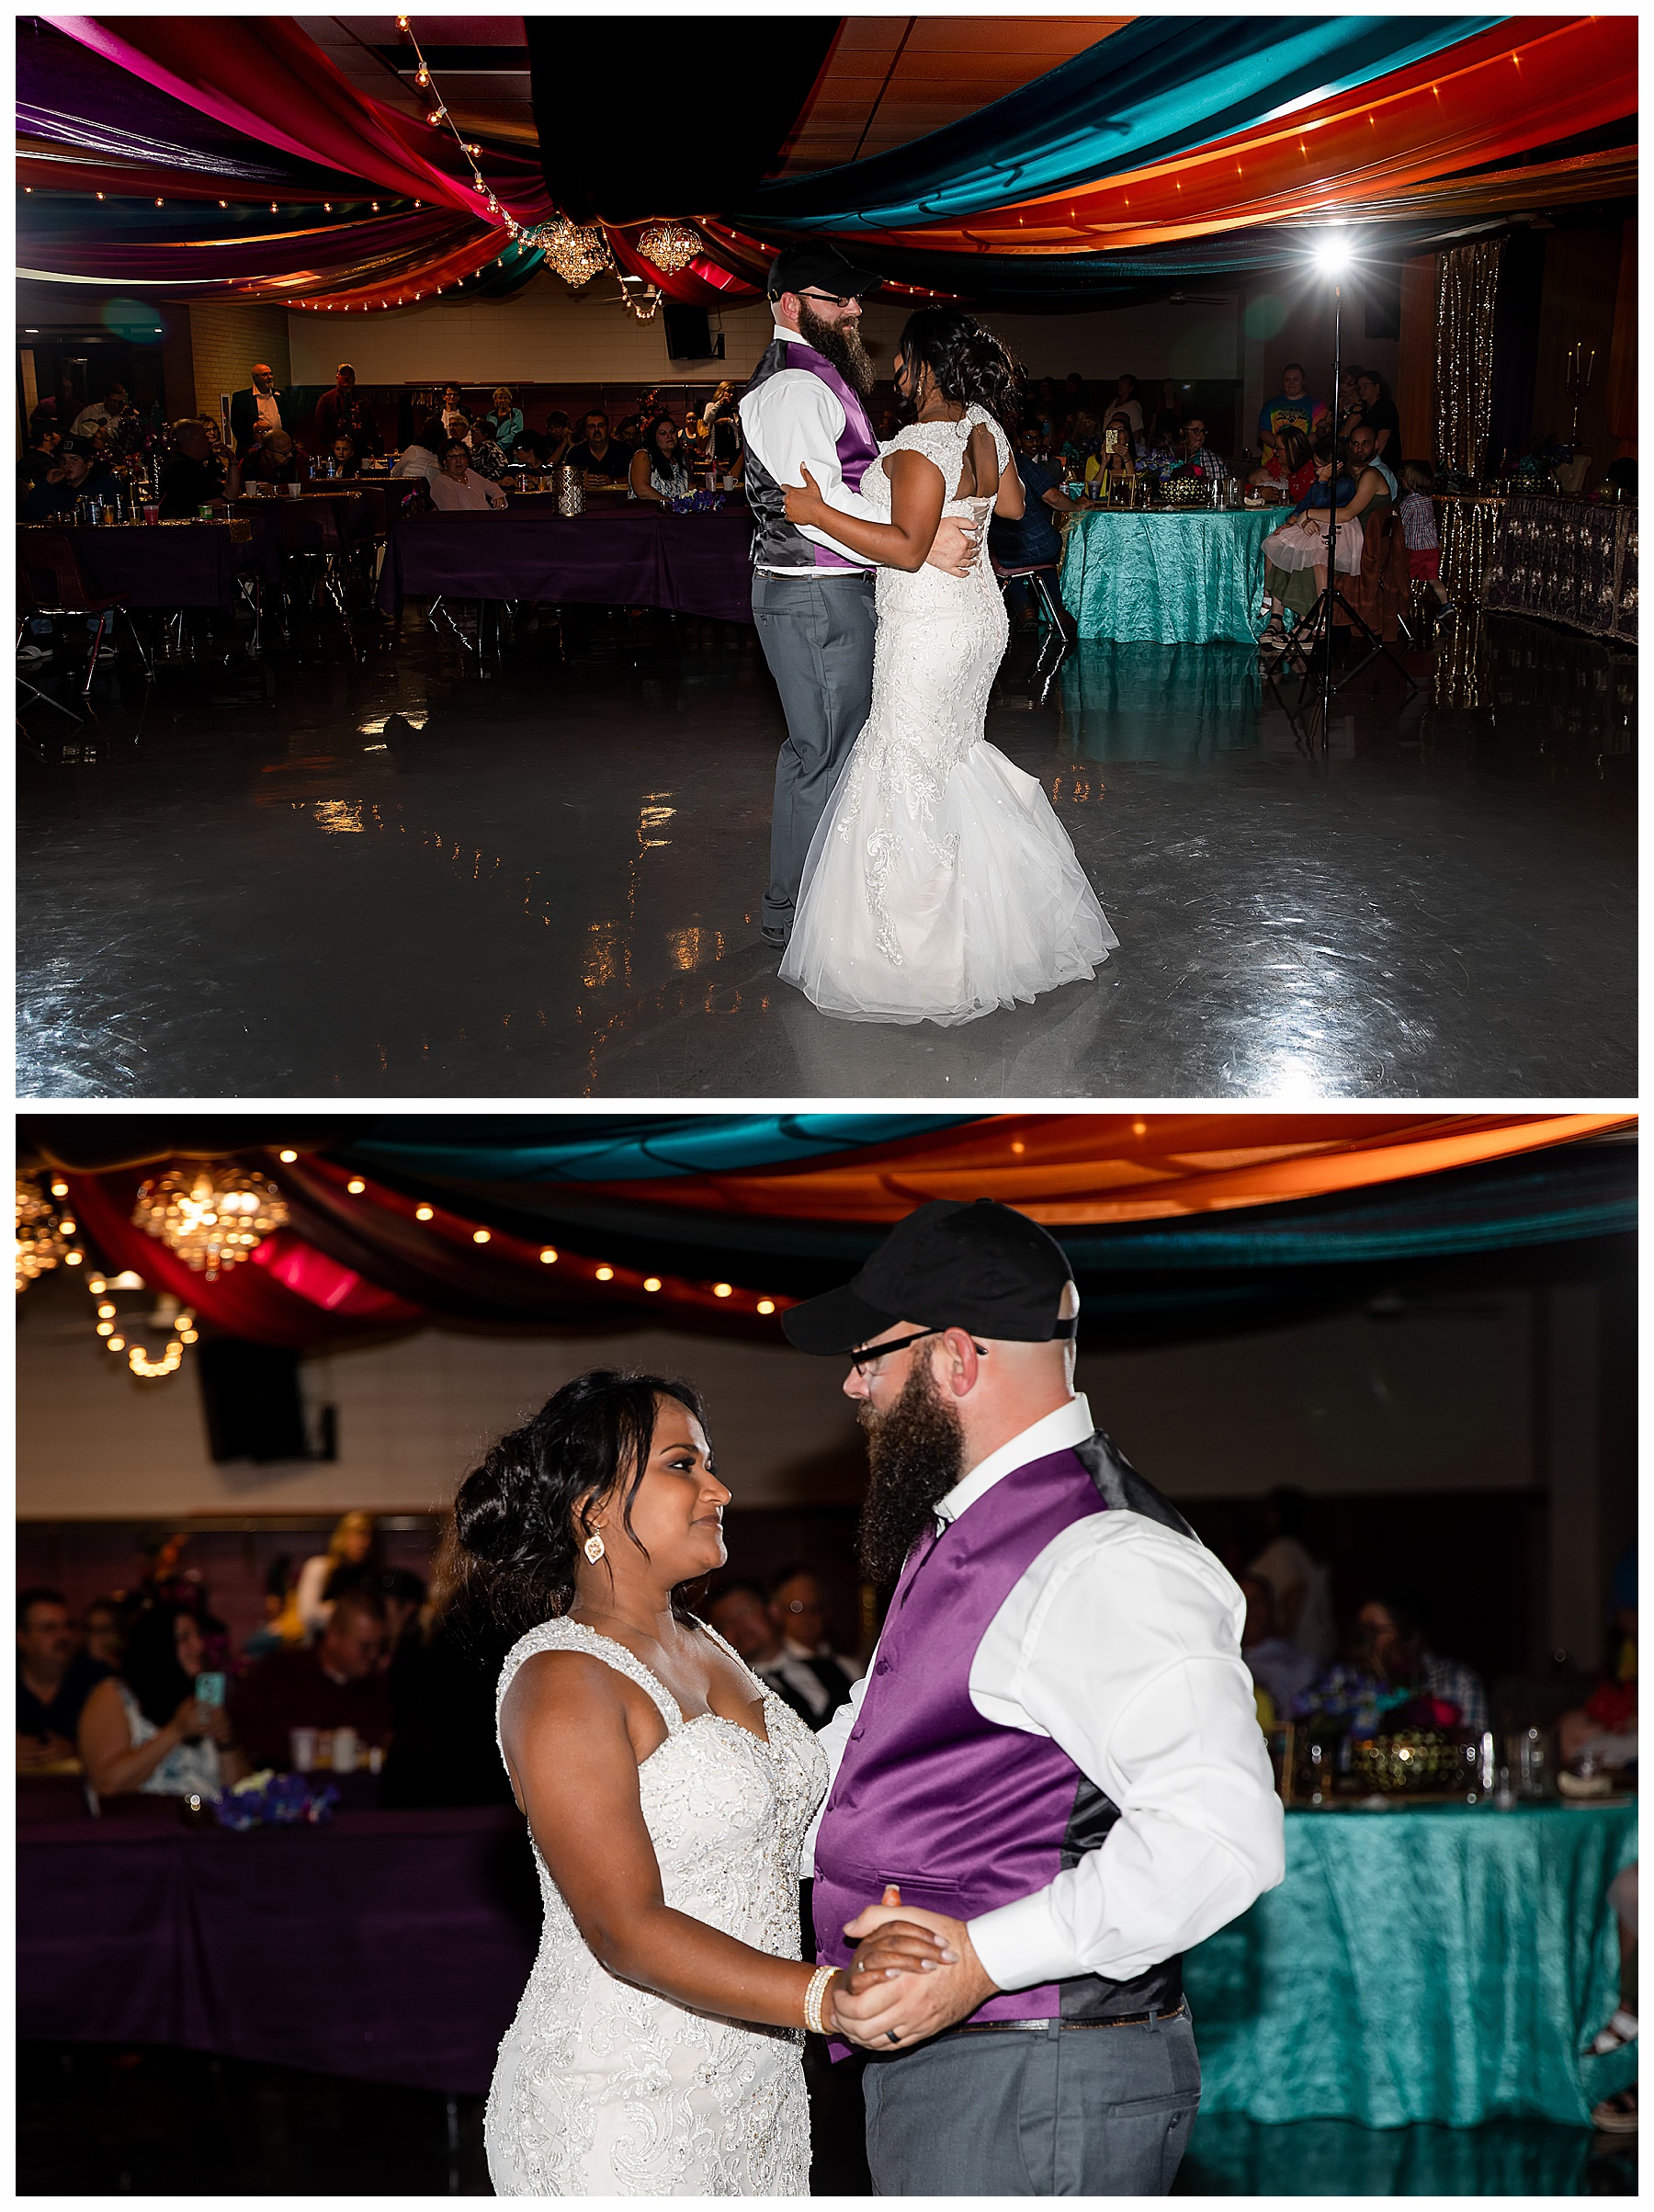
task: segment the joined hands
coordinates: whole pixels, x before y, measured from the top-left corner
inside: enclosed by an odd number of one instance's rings
[[[965,2019],[998,1990],[978,1960],[966,1923],[948,1916],[902,1905],[898,1886],[889,1885],[878,1905],[870,1906],[844,1927],[845,1935],[859,1940],[855,1964],[833,1987],[833,2011],[838,2032],[852,2043],[874,2052],[910,2048]]]

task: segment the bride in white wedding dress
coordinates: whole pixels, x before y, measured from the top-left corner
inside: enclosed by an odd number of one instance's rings
[[[826,1786],[825,1760],[810,1728],[683,1605],[678,1588],[724,1564],[721,1512],[731,1494],[717,1478],[696,1392],[662,1378],[593,1371],[562,1387],[526,1426],[501,1439],[460,1487],[454,1507],[459,1607],[512,1626],[537,1621],[512,1647],[498,1681],[499,1740],[516,1800],[528,1818],[545,1911],[539,1952],[496,2066],[484,2120],[490,2178],[501,2196],[808,2195],[810,2118],[800,2058],[804,2028],[857,2034],[834,2002],[845,1977],[799,1963],[799,1848]],[[943,1955],[935,1936],[907,1923],[890,1923],[861,1946],[855,1973],[915,1969]]]
[[[1118,942],[1042,787],[984,738],[990,689],[1007,644],[1008,622],[986,548],[986,517],[992,507],[1013,519],[1023,513],[1023,489],[1003,432],[990,407],[1007,414],[1014,395],[1013,364],[996,338],[954,310],[926,309],[911,317],[897,348],[896,382],[918,415],[866,471],[861,495],[891,515],[889,524],[847,516],[822,501],[810,476],[787,494],[787,519],[817,527],[878,565],[872,710],[810,845],[788,947],[778,971],[825,1013],[867,1021],[956,1025],[1093,974]],[[943,514],[978,522],[983,539],[969,574],[961,580],[924,562]]]

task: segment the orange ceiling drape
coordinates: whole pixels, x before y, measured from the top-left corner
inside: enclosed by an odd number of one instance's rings
[[[1635,1117],[1607,1113],[1536,1116],[1158,1114],[1144,1117],[1081,1113],[1001,1117],[892,1148],[878,1159],[851,1158],[841,1165],[587,1185],[586,1194],[628,1197],[647,1205],[717,1214],[783,1215],[808,1220],[894,1221],[927,1199],[992,1197],[1050,1226],[1121,1223],[1310,1198],[1499,1159],[1633,1125]]]

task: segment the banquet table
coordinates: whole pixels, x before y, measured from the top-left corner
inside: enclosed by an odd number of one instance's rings
[[[1075,512],[1066,530],[1059,588],[1081,638],[1131,642],[1191,643],[1222,641],[1254,642],[1262,627],[1263,539],[1284,518],[1279,508],[1228,511],[1100,507]]]
[[[1487,563],[1482,598],[1490,608],[1540,617],[1593,635],[1636,642],[1637,627],[1637,509],[1634,505],[1612,505],[1541,494],[1508,496],[1502,503]]]
[[[172,2044],[329,2073],[471,2094],[482,2093],[536,1952],[538,1908],[523,1821],[513,1809],[341,1812],[329,1826],[240,1833],[183,1827],[166,1807],[149,1819],[36,1822],[17,1830],[17,2032],[47,2040]],[[1424,2119],[1467,2127],[1500,2113],[1582,2124],[1593,2101],[1627,2079],[1637,2053],[1582,2061],[1580,2050],[1614,2008],[1615,1951],[1606,1885],[1635,1853],[1634,1809],[1619,1805],[1496,1809],[1393,1805],[1384,1812],[1288,1810],[1286,1881],[1184,1961],[1204,2072],[1203,2113],[1271,2121],[1341,2116],[1382,2128]]]
[[[712,513],[680,516],[660,508],[633,505],[570,517],[541,509],[436,514],[392,520],[380,584],[380,607],[393,614],[406,594],[508,600],[651,607],[741,623],[751,621],[751,515],[744,505]]]
[[[1259,2123],[1338,2117],[1378,2128],[1427,2121],[1467,2128],[1501,2115],[1587,2125],[1592,2102],[1622,2084],[1608,2061],[1580,2055],[1615,2005],[1618,1950],[1606,1887],[1636,1854],[1634,1804],[1406,1805],[1389,1799],[1381,1809],[1287,1809],[1285,1882],[1187,1957],[1184,1970],[1203,2068],[1202,2115],[1241,2114]]]
[[[105,527],[17,526],[17,558],[20,564],[28,562],[29,539],[37,530],[69,537],[84,576],[96,596],[115,597],[130,607],[233,607],[238,602],[233,582],[239,573],[261,572],[257,536],[246,522],[200,521]]]

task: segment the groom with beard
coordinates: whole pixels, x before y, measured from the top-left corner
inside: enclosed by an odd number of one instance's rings
[[[868,2160],[878,2195],[1152,2195],[1169,2192],[1199,2104],[1199,2067],[1179,1958],[1283,1878],[1283,1818],[1239,1644],[1245,1601],[1224,1567],[1094,1425],[1072,1382],[1079,1297],[1061,1247],[1025,1216],[982,1199],[923,1205],[902,1221],[849,1286],[792,1308],[783,1327],[800,1350],[851,1358],[845,1387],[869,1439],[870,1480],[861,1537],[867,1577],[894,1590],[870,1672],[821,1736],[833,1778],[812,1843],[817,1954],[846,1970],[833,1999],[840,2025],[870,2054],[865,2075]],[[946,1962],[925,1975],[893,1971],[880,1933],[905,1919],[942,1934]]]
[[[775,319],[774,338],[759,362],[739,408],[746,448],[745,490],[754,516],[753,608],[757,631],[782,701],[788,732],[776,767],[769,879],[762,904],[762,936],[776,948],[787,945],[810,841],[870,710],[875,624],[874,567],[814,527],[789,523],[785,516],[785,488],[801,485],[807,466],[829,505],[879,523],[886,517],[860,496],[859,482],[878,449],[864,404],[875,386],[875,367],[859,333],[860,298],[882,280],[854,267],[824,242],[787,248],[772,264],[766,287]],[[975,538],[954,518],[943,518],[927,562],[957,575],[969,574]]]

